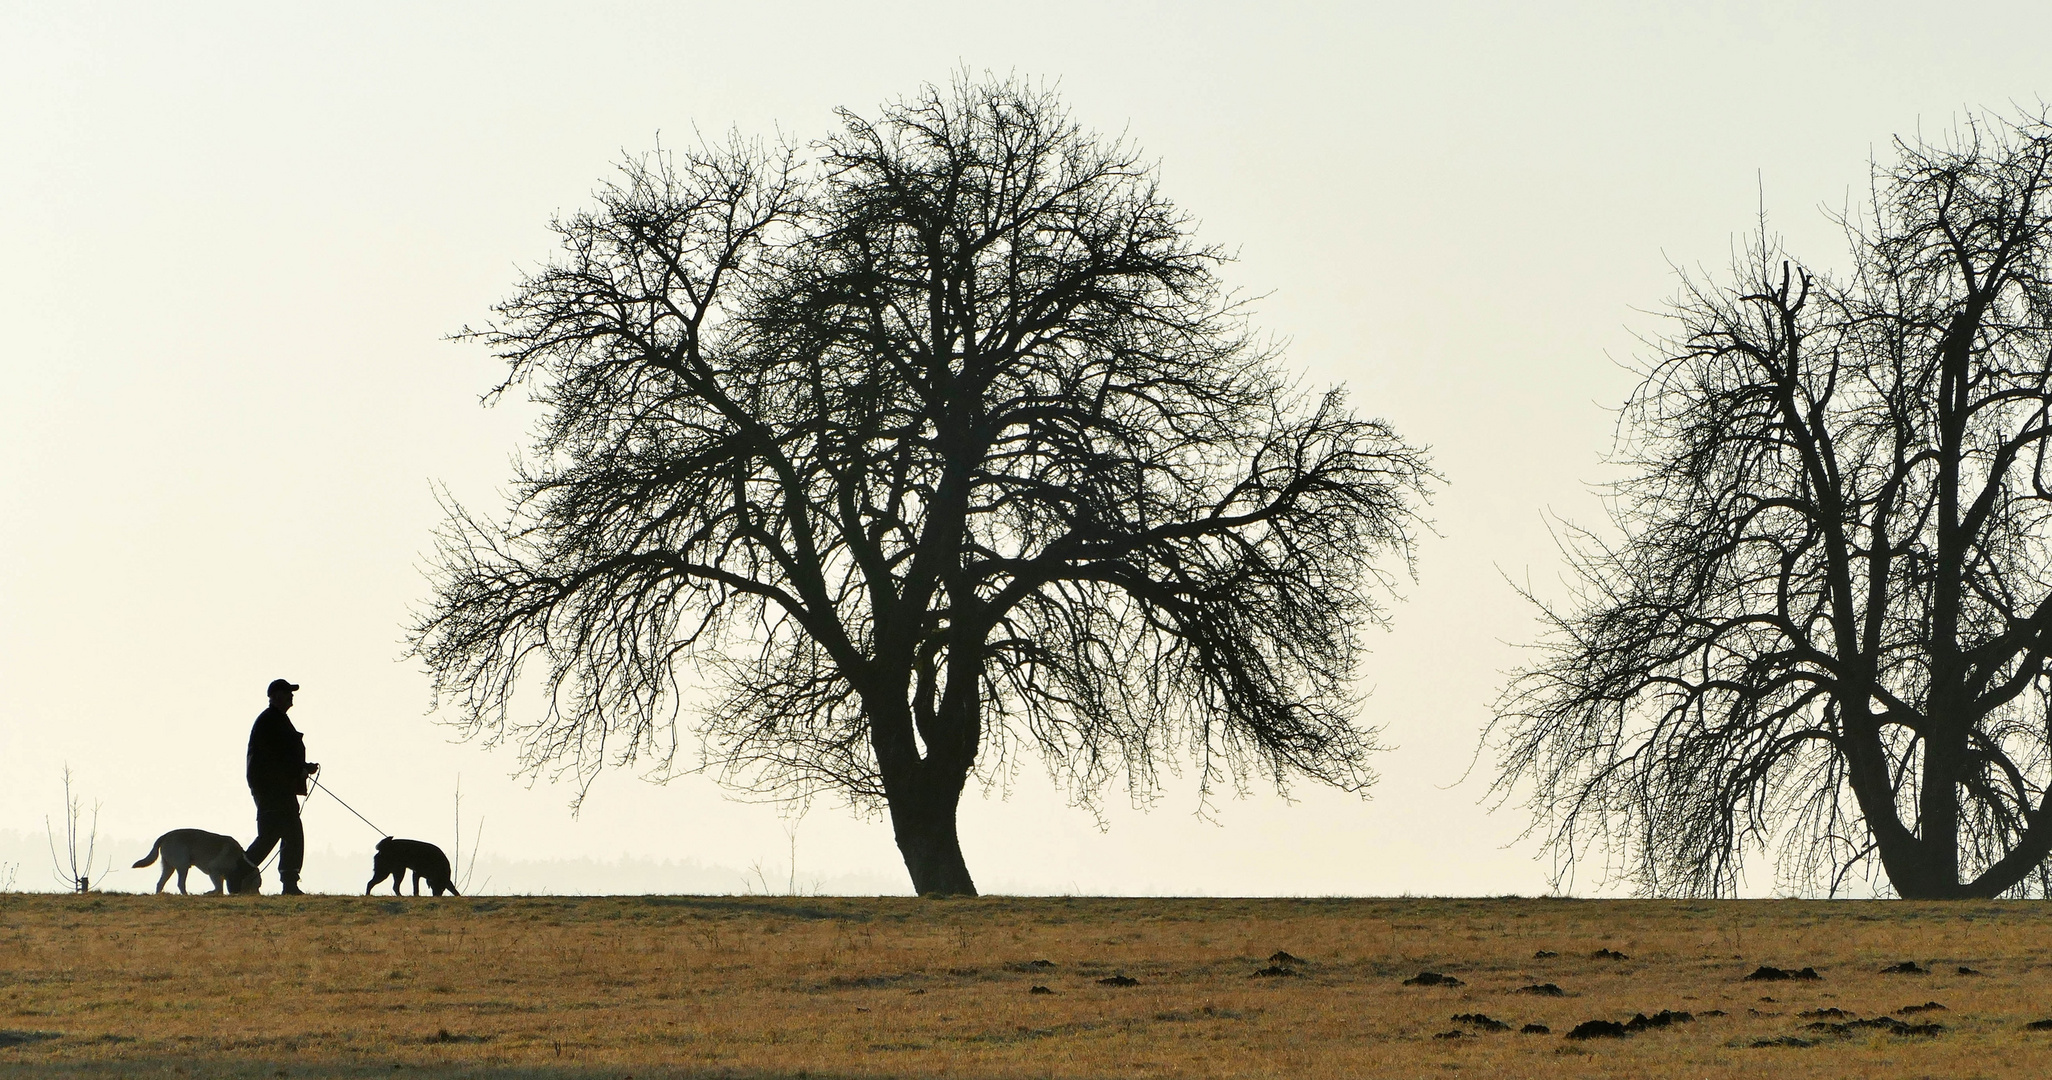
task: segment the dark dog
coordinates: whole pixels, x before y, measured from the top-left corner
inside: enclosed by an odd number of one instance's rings
[[[434,895],[439,897],[446,891],[453,895],[460,895],[452,881],[450,861],[437,845],[421,841],[386,837],[377,844],[373,868],[374,875],[366,887],[366,896],[383,879],[390,875],[394,894],[399,895],[402,880],[409,869],[413,872],[413,894],[419,896],[423,880],[431,887]]]

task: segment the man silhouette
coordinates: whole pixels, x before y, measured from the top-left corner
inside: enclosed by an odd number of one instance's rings
[[[307,793],[306,781],[319,767],[306,761],[303,735],[293,726],[287,714],[299,686],[278,678],[268,686],[269,706],[257,718],[251,730],[246,757],[246,777],[257,808],[257,836],[248,849],[249,860],[260,865],[274,846],[282,843],[279,870],[283,895],[303,895],[297,884],[304,857],[304,839],[300,816],[300,797]]]

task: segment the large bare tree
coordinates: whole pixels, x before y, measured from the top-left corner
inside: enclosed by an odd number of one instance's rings
[[[1615,540],[1581,532],[1569,545],[1583,587],[1570,602],[1545,610],[1552,629],[1540,659],[1511,685],[1496,726],[1504,756],[1498,791],[1531,798],[1538,826],[1564,856],[1601,840],[1655,893],[1728,891],[1747,850],[1781,850],[1783,871],[1831,890],[1876,867],[1904,898],[1983,897],[2040,888],[2052,835],[2052,514],[2052,130],[2042,117],[1969,120],[1942,142],[1897,141],[1897,161],[1874,168],[1871,205],[1843,219],[1852,260],[1838,277],[1798,264],[1762,235],[1723,283],[1686,279],[1673,333],[1624,411],[1620,460],[1630,476],[1614,490]]]
[[[507,518],[488,522],[456,509],[442,539],[434,600],[415,629],[415,647],[469,732],[516,742],[528,767],[595,768],[677,752],[679,723],[699,733],[699,753],[732,784],[790,798],[837,791],[861,807],[885,806],[919,893],[973,893],[955,824],[964,784],[1029,750],[1085,797],[1117,779],[1150,791],[1163,764],[1193,759],[1200,785],[1306,776],[1354,790],[1371,783],[1372,734],[1352,721],[1349,685],[1364,628],[1382,621],[1385,589],[1407,563],[1428,471],[1421,453],[1328,393],[1296,391],[1218,280],[1219,251],[1201,246],[1130,146],[1079,130],[1051,94],[1019,82],[961,82],[890,105],[874,120],[843,111],[840,130],[805,155],[741,145],[634,161],[589,211],[558,222],[564,256],[524,282],[478,337],[511,365],[500,393],[527,386],[547,409]]]

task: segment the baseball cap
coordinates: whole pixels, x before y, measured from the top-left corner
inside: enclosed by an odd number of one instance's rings
[[[275,695],[283,691],[290,691],[295,692],[300,689],[299,685],[280,678],[272,681],[267,688],[267,695]]]

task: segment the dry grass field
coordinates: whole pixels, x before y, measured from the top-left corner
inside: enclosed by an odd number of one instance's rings
[[[2052,1014],[2052,905],[2036,903],[1656,902],[1521,900],[838,899],[645,897],[448,899],[0,895],[0,1076],[855,1077],[1430,1076],[1721,1077],[1735,1076],[2042,1077],[2052,1073],[2052,1032],[2025,1027]],[[1694,1018],[1616,1038],[1568,1039],[1578,1023],[1684,1010]],[[1817,969],[1817,980],[1745,981],[1759,965]],[[1425,970],[1454,976],[1461,985],[1405,985]],[[1883,974],[1904,959],[1929,968],[1929,974]],[[1873,1027],[1811,1028],[1886,1017]],[[1550,982],[1560,996],[1520,991]],[[1271,964],[1279,949],[1301,962]]]

